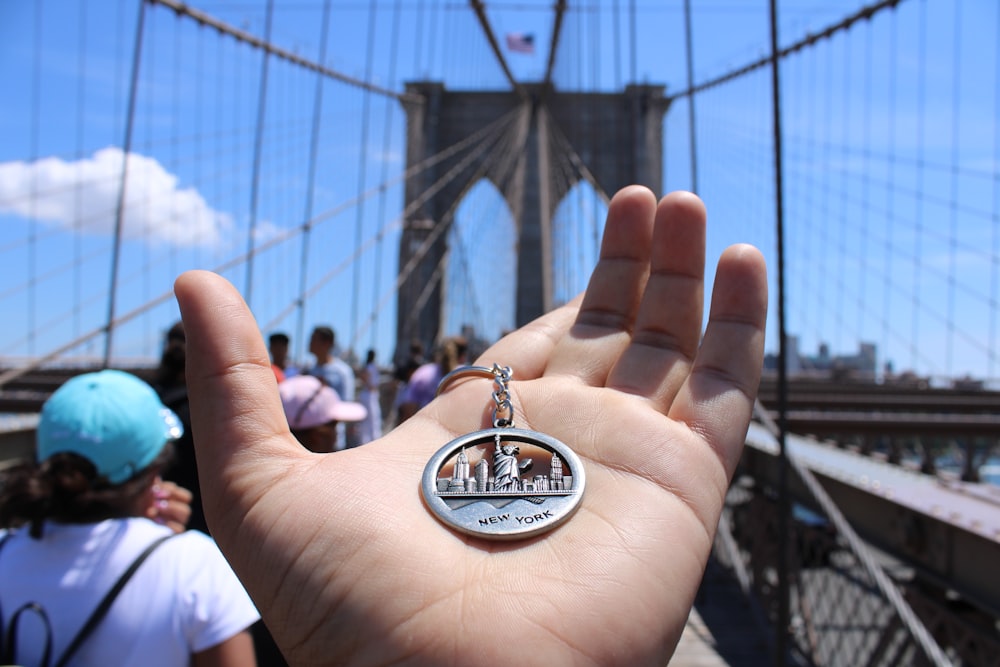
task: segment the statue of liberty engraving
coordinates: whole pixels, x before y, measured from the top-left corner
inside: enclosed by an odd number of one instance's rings
[[[520,476],[520,472],[530,470],[532,463],[531,459],[518,463],[519,446],[501,443],[498,435],[495,440],[495,447],[493,455],[494,490],[501,492],[513,492],[522,490]]]

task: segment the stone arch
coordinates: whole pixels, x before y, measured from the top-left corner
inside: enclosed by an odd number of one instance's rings
[[[516,239],[513,213],[509,207],[509,200],[491,179],[482,178],[469,188],[460,201],[448,233],[448,254],[442,314],[443,334],[461,333],[471,340],[492,343],[502,331],[510,328],[514,321],[513,299],[516,270]]]
[[[607,211],[607,205],[598,190],[587,180],[578,180],[566,193],[557,204],[553,217],[553,300],[555,308],[562,305],[573,298],[584,289],[597,259]]]
[[[515,325],[519,327],[552,308],[552,246],[551,223],[556,207],[575,182],[554,179],[552,169],[552,146],[560,146],[573,153],[604,191],[611,193],[626,185],[639,182],[658,192],[662,179],[662,118],[670,104],[661,85],[628,85],[622,93],[562,93],[537,85],[525,85],[526,98],[511,91],[449,91],[439,82],[407,83],[407,91],[422,98],[422,103],[407,102],[407,168],[415,167],[511,113],[512,130],[504,137],[504,146],[518,148],[515,162],[496,161],[491,153],[463,165],[463,173],[478,174],[494,183],[504,195],[513,214],[518,237]],[[398,293],[397,356],[414,337],[430,347],[438,338],[441,326],[441,280],[434,275],[447,251],[445,234],[437,227],[450,224],[449,212],[479,177],[444,179],[460,163],[460,154],[419,170],[405,182],[406,215],[400,242],[400,269],[415,262],[416,266]],[[414,319],[409,312],[418,301],[423,303]],[[416,256],[427,243],[430,250]],[[433,185],[436,194],[426,198]]]

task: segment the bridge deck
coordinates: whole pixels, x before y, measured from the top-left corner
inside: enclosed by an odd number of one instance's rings
[[[1000,561],[1000,488],[921,474],[911,469],[808,438],[789,436],[786,443],[790,454],[815,473],[840,510],[866,541],[912,566],[931,579],[942,582],[985,610],[1000,610],[1000,582],[994,575],[996,561]],[[756,623],[741,592],[720,568],[710,563],[696,604],[671,664],[686,667],[729,665],[736,667],[770,664],[767,632]],[[766,427],[754,422],[749,431],[742,464],[748,474],[765,483],[776,478],[778,444]],[[15,433],[0,434],[0,458],[9,460],[30,451],[30,437],[15,438]],[[809,502],[792,489],[798,502]]]
[[[788,450],[815,473],[886,499],[919,513],[942,520],[954,526],[979,535],[989,541],[1000,543],[1000,487],[984,484],[963,482],[943,475],[933,476],[922,474],[904,466],[891,464],[878,458],[860,455],[856,452],[794,435],[787,439]],[[759,424],[752,424],[747,443],[777,454],[776,443]]]

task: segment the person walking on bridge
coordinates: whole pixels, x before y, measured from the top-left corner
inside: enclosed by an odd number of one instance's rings
[[[336,334],[330,326],[316,326],[311,334],[308,351],[315,357],[315,364],[305,372],[320,378],[329,386],[333,388],[341,400],[352,402],[355,400],[355,387],[356,381],[354,369],[336,354]],[[341,450],[351,445],[356,439],[356,426],[340,422],[337,427],[337,449]]]
[[[159,474],[170,457],[169,443],[181,436],[182,424],[143,380],[121,371],[109,370],[74,377],[57,390],[43,406],[37,431],[37,460],[6,470],[0,480],[0,526],[7,529],[0,550],[0,617],[5,625],[0,640],[16,642],[16,655],[1,656],[18,664],[40,665],[49,640],[53,658],[61,656],[76,665],[141,665],[153,667],[236,667],[255,664],[254,644],[248,629],[260,616],[212,539],[203,533],[157,522],[163,499],[156,495]],[[91,615],[104,599],[112,601],[103,616]],[[105,597],[122,582],[116,595]]]

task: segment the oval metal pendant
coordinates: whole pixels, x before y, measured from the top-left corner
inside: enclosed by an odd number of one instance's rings
[[[468,434],[451,441],[434,454],[425,468],[422,480],[422,491],[425,502],[439,520],[460,532],[489,539],[523,539],[543,533],[565,522],[579,506],[585,486],[585,473],[581,462],[574,452],[562,442],[539,432],[514,428],[493,428]]]

